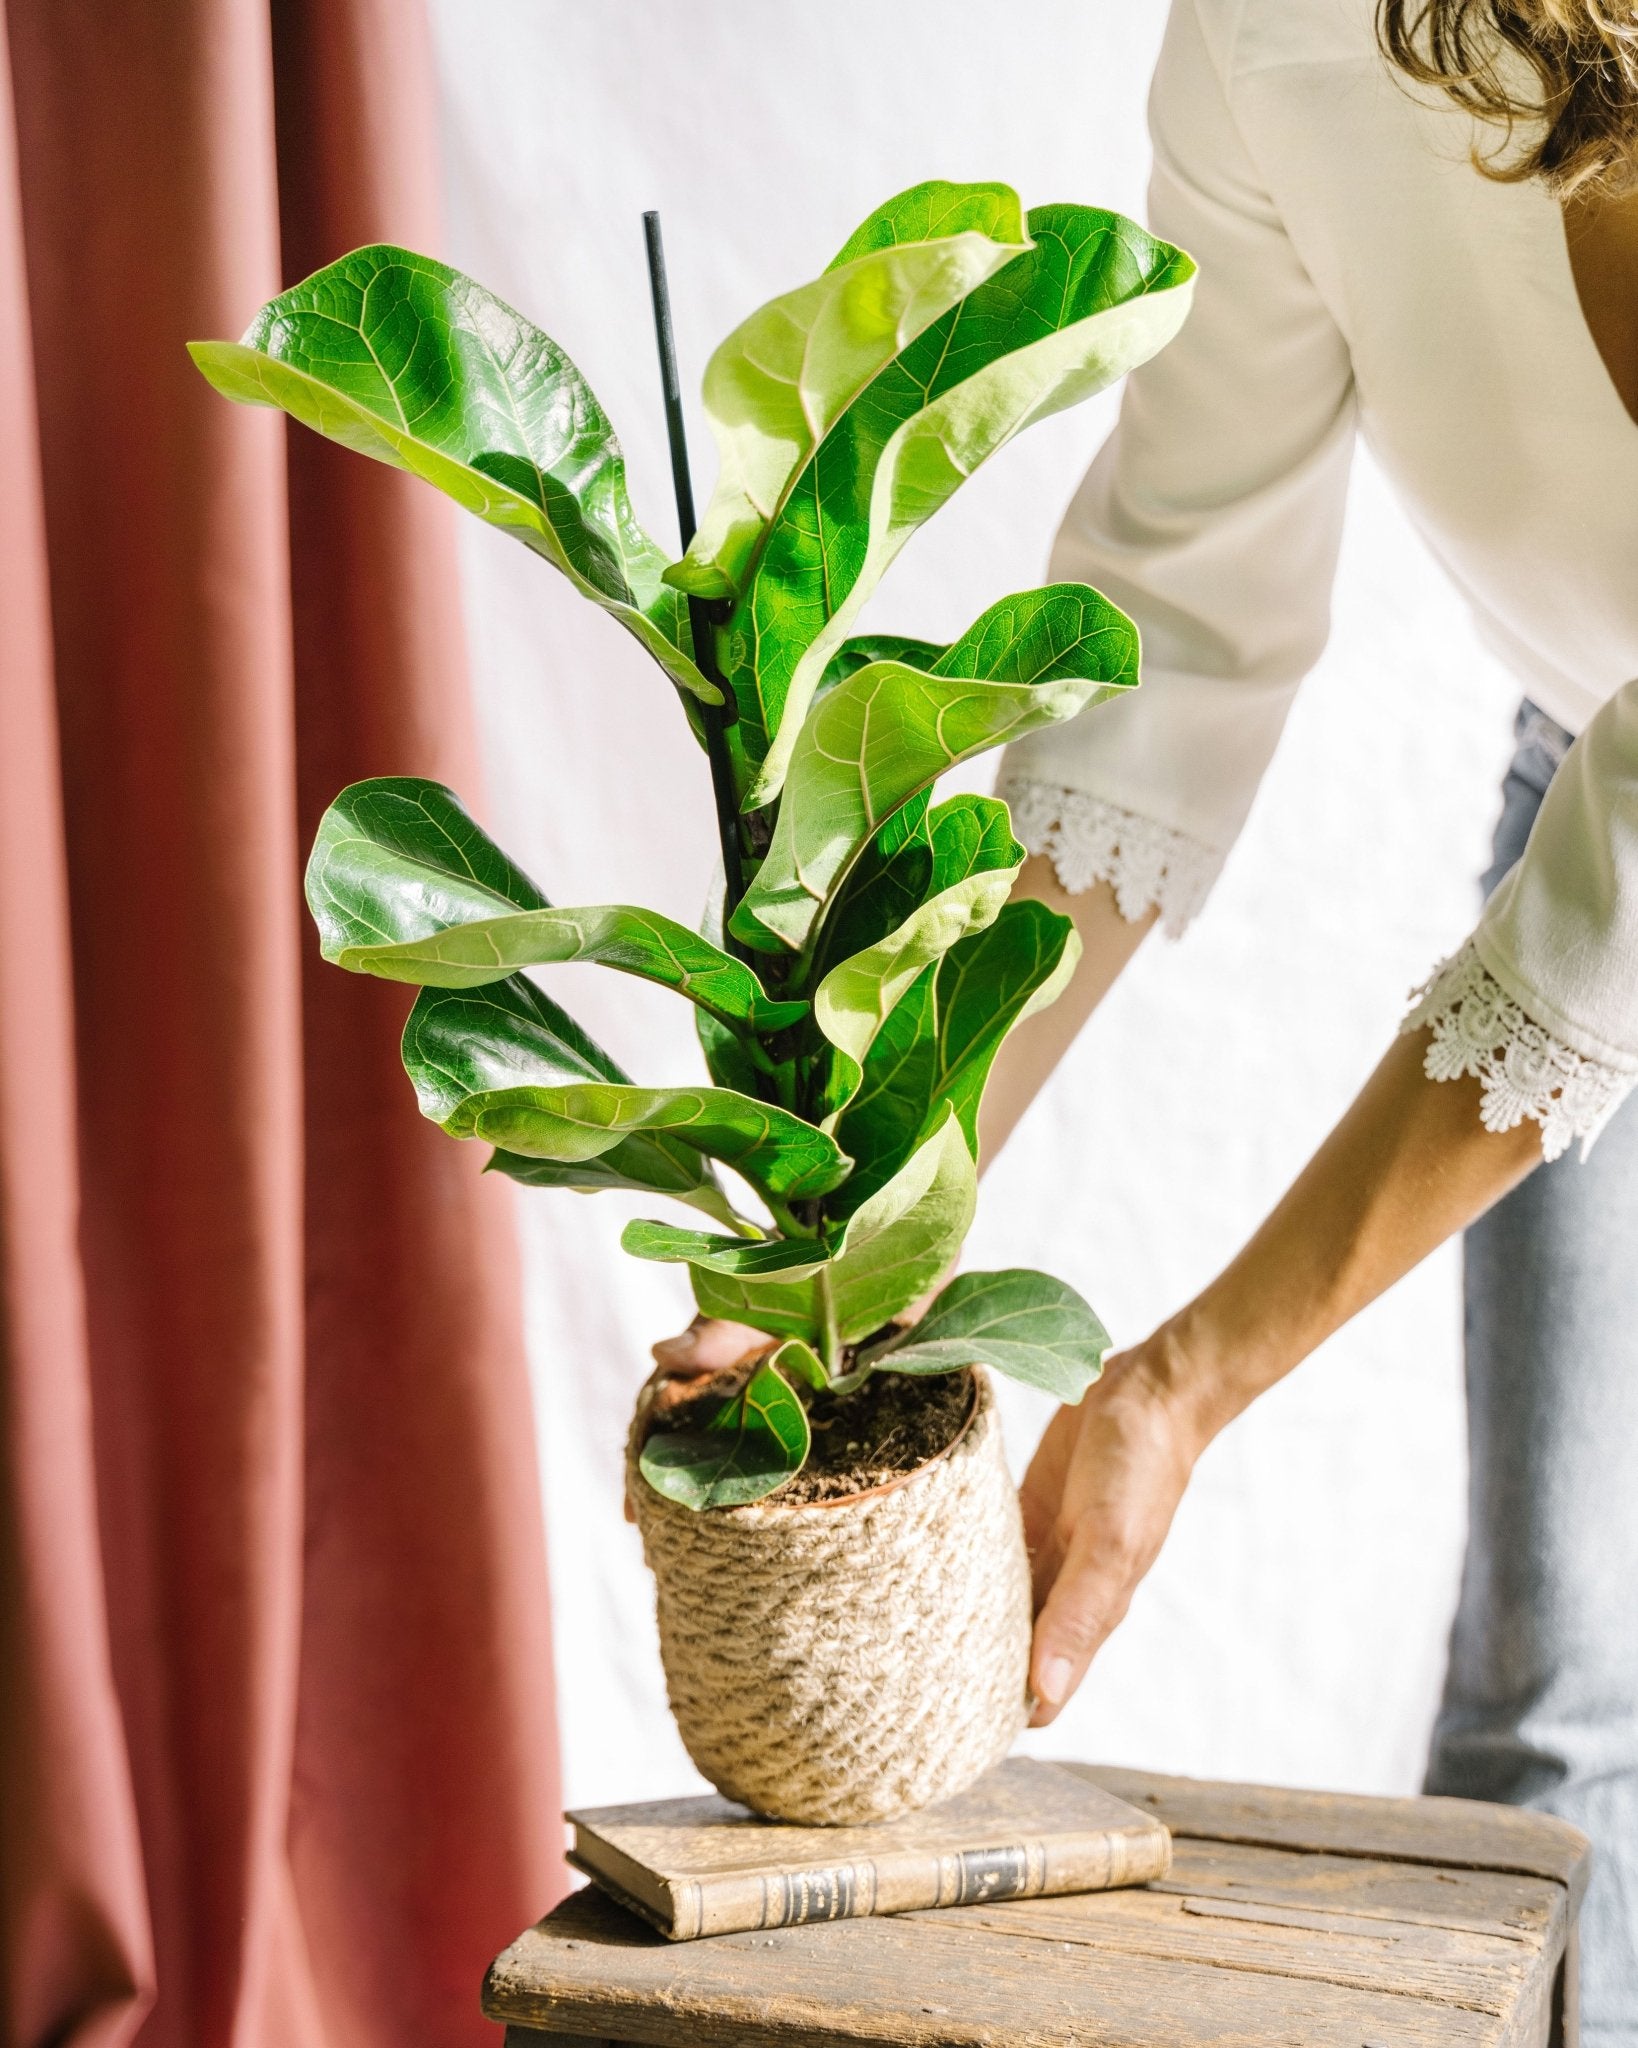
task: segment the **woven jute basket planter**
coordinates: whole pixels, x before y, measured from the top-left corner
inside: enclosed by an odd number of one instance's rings
[[[672,1710],[689,1755],[719,1792],[771,1817],[813,1824],[859,1824],[893,1817],[957,1793],[1007,1753],[1024,1722],[1031,1627],[1030,1576],[1017,1497],[1004,1460],[999,1418],[987,1377],[975,1368],[975,1399],[965,1428],[947,1449],[915,1471],[871,1492],[816,1503],[781,1505],[777,1498],[740,1508],[691,1512],[656,1495],[636,1469],[646,1419],[640,1410],[629,1445],[627,1482],[656,1591],[662,1655]]]

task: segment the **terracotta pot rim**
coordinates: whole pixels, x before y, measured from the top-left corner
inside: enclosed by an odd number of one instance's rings
[[[815,1501],[781,1503],[776,1494],[760,1505],[794,1514],[810,1509],[825,1511],[844,1508],[900,1489],[952,1455],[973,1429],[984,1406],[984,1388],[977,1365],[969,1365],[961,1369],[968,1377],[969,1395],[966,1413],[958,1430],[942,1448],[911,1470],[868,1489]]]

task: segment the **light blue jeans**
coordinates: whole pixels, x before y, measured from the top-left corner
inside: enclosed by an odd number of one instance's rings
[[[1465,1239],[1466,1363],[1471,1471],[1469,1541],[1443,1702],[1433,1738],[1427,1790],[1539,1807],[1572,1821],[1594,1844],[1593,1874],[1581,1915],[1583,2039],[1587,2048],[1638,2048],[1638,1091],[1611,1120],[1584,1164],[1577,1149],[1539,1169],[1468,1231]],[[1485,884],[1487,894],[1518,859],[1569,736],[1526,703]]]

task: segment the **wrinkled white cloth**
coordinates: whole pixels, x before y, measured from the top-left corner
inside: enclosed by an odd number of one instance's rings
[[[1497,185],[1472,166],[1477,125],[1437,93],[1404,86],[1375,46],[1372,0],[1176,0],[1151,96],[1153,230],[1191,251],[1201,265],[1195,308],[1177,341],[1128,381],[1118,425],[1075,498],[1055,548],[1053,575],[1091,582],[1130,612],[1144,636],[1142,688],[1008,749],[1001,783],[1033,825],[1034,850],[1082,849],[1070,887],[1110,878],[1127,909],[1199,901],[1241,828],[1301,680],[1324,644],[1352,442],[1363,431],[1425,538],[1471,603],[1482,635],[1549,717],[1577,735],[1517,868],[1493,895],[1464,954],[1491,979],[1497,1023],[1519,1016],[1574,1061],[1608,1070],[1595,1095],[1599,1122],[1638,1074],[1638,435],[1581,314],[1557,201],[1539,185]],[[1170,847],[1171,900],[1122,858],[1121,820],[1135,859],[1156,873],[1156,844]],[[1450,1000],[1474,1004],[1471,969]]]

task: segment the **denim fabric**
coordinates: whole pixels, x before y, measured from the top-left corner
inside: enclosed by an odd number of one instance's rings
[[[1638,1092],[1607,1125],[1585,1164],[1574,1153],[1539,1169],[1468,1231],[1464,1251],[1471,1530],[1427,1790],[1522,1804],[1559,1814],[1585,1831],[1594,1844],[1593,1875],[1581,1916],[1583,2039],[1587,2048],[1638,2048]],[[1526,703],[1485,885],[1487,894],[1517,860],[1570,736]]]

